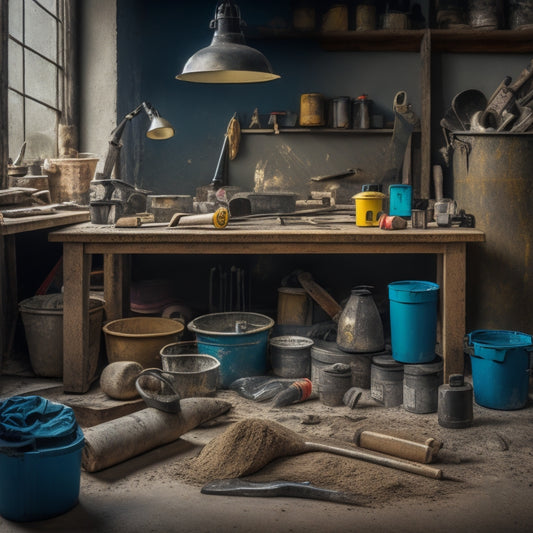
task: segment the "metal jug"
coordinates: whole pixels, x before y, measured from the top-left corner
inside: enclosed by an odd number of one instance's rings
[[[357,286],[352,289],[350,297],[339,317],[337,332],[337,344],[340,349],[347,352],[361,352],[366,353],[383,351],[385,345],[384,340],[383,326],[380,315],[370,290],[372,287],[364,286]]]

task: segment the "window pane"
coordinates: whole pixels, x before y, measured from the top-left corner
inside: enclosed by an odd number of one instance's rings
[[[57,15],[57,4],[56,0],[38,0],[41,5],[45,8],[52,13]]]
[[[26,98],[26,137],[27,145],[25,158],[29,159],[46,158],[55,157],[57,144],[56,140],[57,136],[57,113]]]
[[[20,41],[24,40],[23,39],[23,19],[22,15],[23,11],[23,6],[24,4],[22,0],[9,0],[8,8],[9,12],[9,34]]]
[[[9,39],[8,46],[8,80],[9,86],[22,92],[23,90],[23,50],[21,46],[10,40]]]
[[[33,2],[26,0],[25,15],[25,44],[51,59],[56,61],[57,57],[57,22],[47,13]]]
[[[26,94],[38,99],[52,106],[57,107],[57,70],[55,66],[40,57],[29,51],[25,51],[26,63],[25,67],[26,75]]]
[[[23,129],[23,97],[12,91],[8,91],[8,138],[9,144],[8,148],[9,152],[9,156],[13,161],[17,156],[24,140]]]

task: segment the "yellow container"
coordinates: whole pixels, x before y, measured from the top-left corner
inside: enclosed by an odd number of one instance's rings
[[[352,197],[355,201],[356,225],[365,227],[372,226],[379,226],[379,218],[383,211],[383,199],[385,198],[385,194],[375,191],[364,191]]]

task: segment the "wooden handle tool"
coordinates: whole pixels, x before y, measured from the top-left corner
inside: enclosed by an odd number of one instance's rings
[[[221,229],[227,226],[229,219],[229,212],[227,208],[219,207],[214,213],[210,213],[197,215],[193,215],[185,213],[175,213],[169,223],[168,227],[185,226],[205,225],[210,224],[216,228]]]
[[[425,442],[417,442],[393,435],[383,434],[365,430],[358,430],[354,436],[354,443],[359,447],[379,452],[408,460],[426,464],[434,461],[442,445],[442,443],[432,438],[426,439]]]

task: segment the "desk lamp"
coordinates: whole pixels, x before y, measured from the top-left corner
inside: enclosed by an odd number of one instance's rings
[[[272,68],[269,62],[263,54],[257,50],[246,45],[242,29],[247,24],[241,19],[239,7],[230,0],[223,0],[218,3],[215,12],[215,19],[210,21],[210,28],[215,30],[211,44],[192,55],[186,63],[182,72],[175,77],[184,81],[206,83],[249,83],[269,81],[280,77],[272,72]]]
[[[113,130],[111,138],[109,142],[109,148],[106,157],[103,171],[95,175],[96,180],[111,179],[111,174],[118,158],[122,145],[121,138],[127,123],[144,110],[150,119],[150,125],[146,133],[147,138],[158,140],[162,140],[170,138],[174,135],[174,129],[168,121],[161,117],[156,109],[145,101],[125,116],[117,127]],[[121,176],[115,176],[118,180]]]

